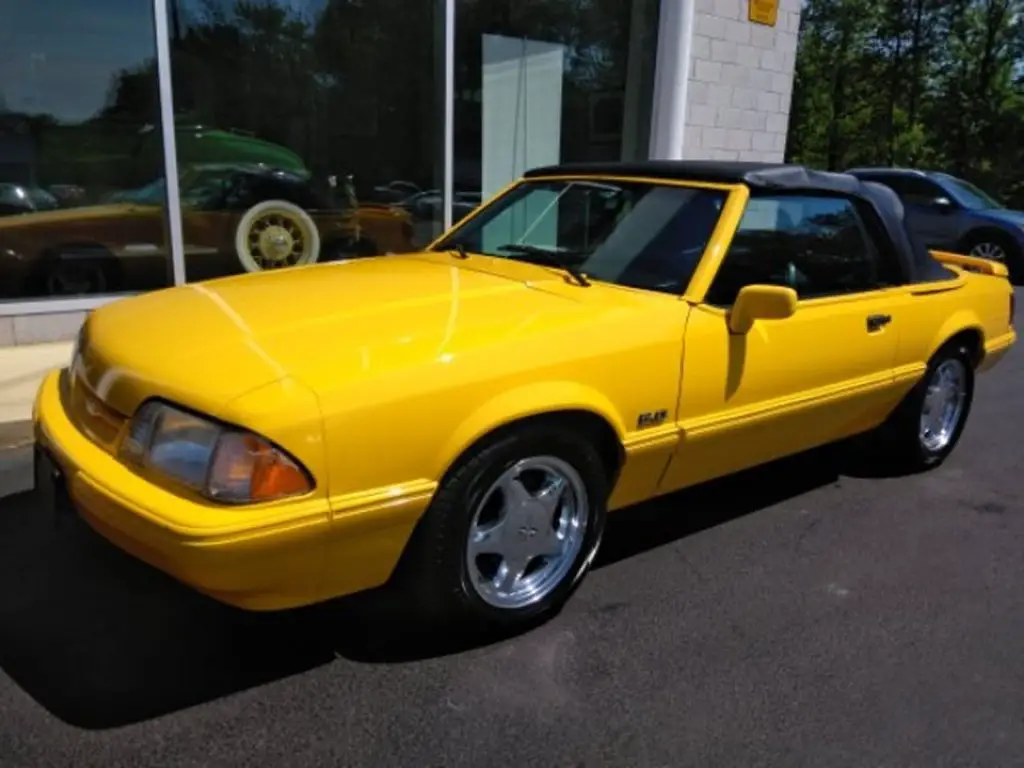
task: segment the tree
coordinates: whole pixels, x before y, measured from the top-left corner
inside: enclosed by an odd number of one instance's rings
[[[807,0],[799,41],[790,132],[790,158],[814,166],[836,169],[853,165],[892,165],[943,169],[966,177],[1015,202],[1024,203],[1020,171],[1024,158],[1024,53],[1023,0],[887,0],[883,3],[860,0]]]

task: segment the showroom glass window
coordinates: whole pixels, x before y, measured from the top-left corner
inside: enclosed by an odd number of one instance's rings
[[[162,179],[163,160],[155,55],[153,3],[134,0],[90,0],[86,2],[35,0],[0,4],[0,303],[104,294],[159,288],[170,283],[170,263]],[[135,199],[145,189],[144,199]]]
[[[340,259],[421,249],[439,233],[442,219],[441,197],[443,158],[443,0],[261,0],[169,0],[169,26],[186,274],[188,281]]]
[[[454,181],[456,192],[479,193],[485,199],[502,189],[526,169],[558,162],[647,158],[658,25],[659,0],[590,0],[581,3],[564,0],[456,0]],[[466,204],[453,210],[455,221],[473,208]]]

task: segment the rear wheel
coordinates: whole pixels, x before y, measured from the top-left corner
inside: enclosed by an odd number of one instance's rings
[[[85,243],[64,245],[42,254],[33,274],[33,290],[49,296],[77,296],[109,293],[121,290],[120,267],[113,255],[103,246]]]
[[[110,291],[109,266],[98,260],[80,259],[71,261],[55,260],[47,271],[45,277],[47,296],[68,296],[102,294]]]
[[[972,406],[974,389],[974,369],[972,356],[966,343],[955,341],[940,349],[933,357],[923,378],[911,391],[876,436],[881,440],[888,458],[907,470],[918,471],[938,466],[951,454],[960,439]]]
[[[599,545],[604,526],[608,478],[600,456],[590,442],[564,429],[532,425],[513,430],[478,447],[449,473],[412,539],[402,566],[401,582],[417,608],[435,618],[449,618],[473,624],[520,629],[550,617],[559,611],[587,570]]]

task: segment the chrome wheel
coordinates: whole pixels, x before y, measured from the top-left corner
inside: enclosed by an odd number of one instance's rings
[[[992,242],[983,242],[974,246],[969,255],[977,257],[1000,262],[1005,262],[1007,255],[1005,250],[999,244]]]
[[[956,359],[947,359],[936,368],[928,385],[920,418],[919,439],[925,449],[934,453],[940,452],[946,448],[954,438],[962,417],[967,393],[967,371],[963,361]]]
[[[520,609],[542,600],[558,587],[570,572],[581,550],[590,520],[590,505],[584,483],[580,475],[570,464],[556,457],[544,456],[521,460],[504,472],[487,490],[474,513],[467,538],[466,561],[470,580],[475,591],[489,605],[504,609]]]

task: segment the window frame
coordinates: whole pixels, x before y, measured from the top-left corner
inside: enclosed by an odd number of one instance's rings
[[[764,199],[783,200],[787,198],[840,200],[849,204],[856,216],[858,227],[865,239],[872,257],[876,260],[880,277],[887,273],[893,282],[880,284],[876,288],[839,293],[827,293],[810,296],[802,296],[798,293],[798,306],[849,300],[903,287],[909,284],[906,268],[896,246],[889,237],[882,219],[867,201],[854,196],[836,192],[818,191],[772,191],[767,194],[752,190],[748,200],[704,294],[701,305],[728,313],[735,302],[726,304],[710,301],[715,282],[730,256],[735,235],[740,231],[743,218],[751,202]],[[770,285],[774,284],[752,282],[744,285]]]

